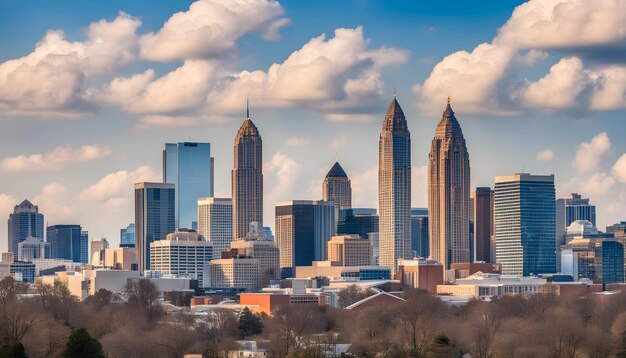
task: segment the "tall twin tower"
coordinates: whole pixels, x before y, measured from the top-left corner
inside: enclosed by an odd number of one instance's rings
[[[449,269],[451,263],[470,261],[469,205],[470,187],[470,175],[469,156],[461,129],[448,100],[448,104],[437,127],[430,151],[428,165],[428,195],[430,256]],[[390,268],[394,274],[398,267],[398,259],[411,258],[411,149],[410,134],[405,116],[395,96],[385,115],[379,141],[379,162],[378,181],[379,203],[379,264]]]

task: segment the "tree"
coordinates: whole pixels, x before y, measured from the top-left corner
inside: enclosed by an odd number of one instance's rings
[[[132,305],[136,305],[144,310],[147,316],[148,320],[152,320],[160,311],[159,300],[160,295],[156,285],[147,279],[142,279],[136,280],[129,281],[125,287],[126,292],[128,296],[128,303]]]
[[[361,289],[356,285],[351,285],[339,291],[338,296],[338,304],[339,308],[344,308],[349,306],[374,294],[373,290],[367,289]]]
[[[105,358],[101,343],[96,339],[92,337],[86,329],[83,328],[79,328],[72,331],[68,339],[68,341],[61,357],[66,358]]]
[[[24,345],[21,343],[17,343],[11,345],[7,344],[3,345],[0,349],[0,358],[27,358],[27,357]]]
[[[88,297],[86,301],[89,304],[97,311],[101,311],[103,308],[111,303],[113,294],[111,291],[101,288],[95,294]]]
[[[227,355],[229,349],[235,347],[235,341],[239,335],[237,318],[230,310],[222,309],[217,309],[209,314],[196,324],[195,329],[205,343],[204,355],[211,357],[218,357]]]
[[[261,334],[263,331],[263,324],[259,316],[254,314],[250,311],[248,307],[245,307],[242,311],[239,317],[239,325],[240,337],[243,339],[250,336]]]
[[[412,356],[420,357],[425,355],[428,345],[433,341],[435,333],[433,329],[434,322],[436,317],[444,313],[447,307],[440,299],[429,294],[425,291],[416,290],[406,291],[407,301],[398,306],[399,310],[396,317],[408,341]]]
[[[22,342],[25,335],[36,325],[40,322],[40,319],[31,307],[25,302],[13,301],[0,306],[0,339],[5,342],[9,343],[12,346]]]

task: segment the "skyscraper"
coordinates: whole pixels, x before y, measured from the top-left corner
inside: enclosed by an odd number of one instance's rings
[[[495,238],[493,215],[494,191],[489,187],[477,187],[472,194],[472,217],[474,229],[474,249],[475,261],[483,261],[488,263],[492,261],[492,247],[495,243],[492,242]]]
[[[338,219],[339,211],[342,210],[351,208],[352,204],[351,195],[352,197],[351,182],[347,175],[339,163],[336,161],[327,174],[323,182],[322,189],[322,196],[324,201],[332,201],[335,203],[336,211],[336,219]]]
[[[452,263],[465,263],[470,262],[470,207],[469,203],[470,195],[470,161],[463,133],[448,100],[448,104],[436,129],[429,156],[428,169],[428,197],[430,256],[444,265],[444,269],[449,269]]]
[[[232,205],[232,200],[229,198],[211,198],[199,198],[197,203],[198,209],[198,233],[213,245],[213,259],[217,259],[221,258],[221,253],[227,250],[233,240],[233,231],[232,227],[233,223],[232,216],[233,212]]]
[[[418,257],[427,258],[429,254],[428,209],[424,208],[411,208],[411,244],[413,256]]]
[[[385,115],[379,141],[378,199],[379,203],[379,264],[390,268],[393,276],[397,269],[398,259],[411,257],[411,147],[410,134],[405,116],[394,94],[394,97]]]
[[[582,198],[582,196],[576,193],[571,193],[571,197],[560,198],[556,200],[556,247],[558,252],[561,248],[561,246],[565,244],[566,229],[575,221],[580,220],[585,220],[591,222],[594,227],[596,224],[596,209],[595,205],[590,205],[588,198]],[[557,254],[557,267],[559,267],[560,255]]]
[[[163,183],[153,183],[143,182],[134,184],[135,196],[135,236],[137,261],[139,265],[139,271],[141,275],[150,268],[150,243],[156,241],[165,239],[166,235],[175,231],[175,184]]]
[[[502,265],[502,274],[530,276],[531,274],[556,273],[555,220],[556,222],[554,175],[533,175],[525,173],[517,173],[512,175],[496,177],[495,189],[496,261]]]
[[[247,116],[240,128],[235,138],[234,145],[234,167],[231,174],[232,178],[232,199],[233,239],[237,239],[245,237],[250,228],[250,224],[254,222],[258,224],[255,226],[262,229],[263,213],[263,185],[262,162],[262,140],[257,128],[250,118],[249,111],[247,109]]]
[[[46,227],[46,240],[50,245],[50,258],[59,259],[71,260],[75,262],[80,262],[87,263],[87,261],[83,261],[87,258],[88,246],[88,241],[86,241],[80,225],[55,225]]]
[[[135,247],[135,224],[131,222],[126,228],[120,229],[120,247],[124,247],[133,248]]]
[[[13,213],[9,214],[8,225],[8,247],[9,251],[13,252],[15,257],[17,257],[18,251],[18,244],[29,237],[44,238],[44,216],[38,210],[38,206],[33,205],[30,201],[24,200],[23,202],[15,206]]]
[[[180,143],[166,143],[163,153],[163,183],[172,183],[176,185],[175,199],[176,203],[176,227],[184,228],[197,229],[197,200],[201,197],[213,197],[214,186],[213,171],[214,161],[211,155],[211,148],[210,143],[184,142]]]
[[[335,224],[334,216],[335,212],[334,203],[323,201],[299,200],[277,203],[275,209],[276,246],[280,249],[280,259],[281,277],[293,277],[295,266],[310,266],[312,262],[326,260],[327,256],[327,243],[333,235]]]

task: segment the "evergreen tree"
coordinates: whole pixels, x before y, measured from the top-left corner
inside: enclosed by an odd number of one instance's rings
[[[28,357],[26,353],[25,348],[22,343],[15,343],[17,344],[9,345],[5,345],[1,347],[0,348],[0,358],[26,358]]]
[[[246,306],[242,311],[239,318],[239,329],[241,338],[243,338],[263,333],[263,325],[259,316],[254,314]]]
[[[64,358],[105,358],[101,343],[97,339],[92,337],[87,330],[83,328],[72,330],[65,348],[61,356]]]

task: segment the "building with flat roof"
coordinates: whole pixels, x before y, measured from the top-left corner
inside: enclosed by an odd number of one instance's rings
[[[443,284],[443,265],[436,261],[427,259],[418,258],[416,259],[403,259],[399,261],[399,269],[396,277],[401,283],[404,290],[408,288],[427,290],[429,293],[436,294],[437,290],[437,285]]]
[[[203,270],[204,264],[212,259],[212,244],[201,237],[196,231],[184,229],[178,229],[174,232],[167,235],[165,240],[160,240],[150,243],[150,271],[158,273],[162,275],[187,276],[198,281],[201,286],[203,282]]]
[[[530,294],[535,294],[540,293],[541,289],[547,282],[546,278],[534,276],[529,277],[494,274],[489,274],[478,272],[465,278],[455,280],[457,284],[447,285],[437,285],[437,295],[446,295],[469,296],[478,299],[489,299],[506,295],[513,295],[525,293]]]
[[[28,237],[23,241],[18,244],[18,261],[22,261],[29,262],[35,259],[41,259],[50,258],[50,243],[42,241],[44,239],[33,237]]]
[[[325,277],[350,281],[383,280],[391,280],[391,271],[388,267],[376,266],[340,266],[335,263],[328,261],[314,261],[311,266],[296,266],[295,278],[302,278]]]
[[[230,243],[230,250],[235,252],[237,257],[245,257],[259,260],[261,266],[261,270],[260,274],[261,278],[261,282],[263,286],[268,286],[271,280],[279,278],[280,268],[279,269],[280,257],[280,252],[274,241],[260,240],[237,240]]]
[[[372,258],[372,249],[369,240],[363,239],[358,235],[354,234],[355,235],[341,235],[333,236],[331,240],[328,243],[328,261],[335,262],[342,266],[366,266],[371,264]]]
[[[204,264],[204,279],[203,288],[233,288],[252,292],[262,288],[261,263],[258,259],[234,257],[235,258],[229,258],[213,260]]]
[[[198,216],[198,233],[204,237],[205,239],[213,244],[213,259],[217,259],[221,258],[221,253],[229,248],[230,243],[233,241],[233,219],[232,199],[228,198],[218,198],[210,197],[208,198],[198,198],[197,204]]]

